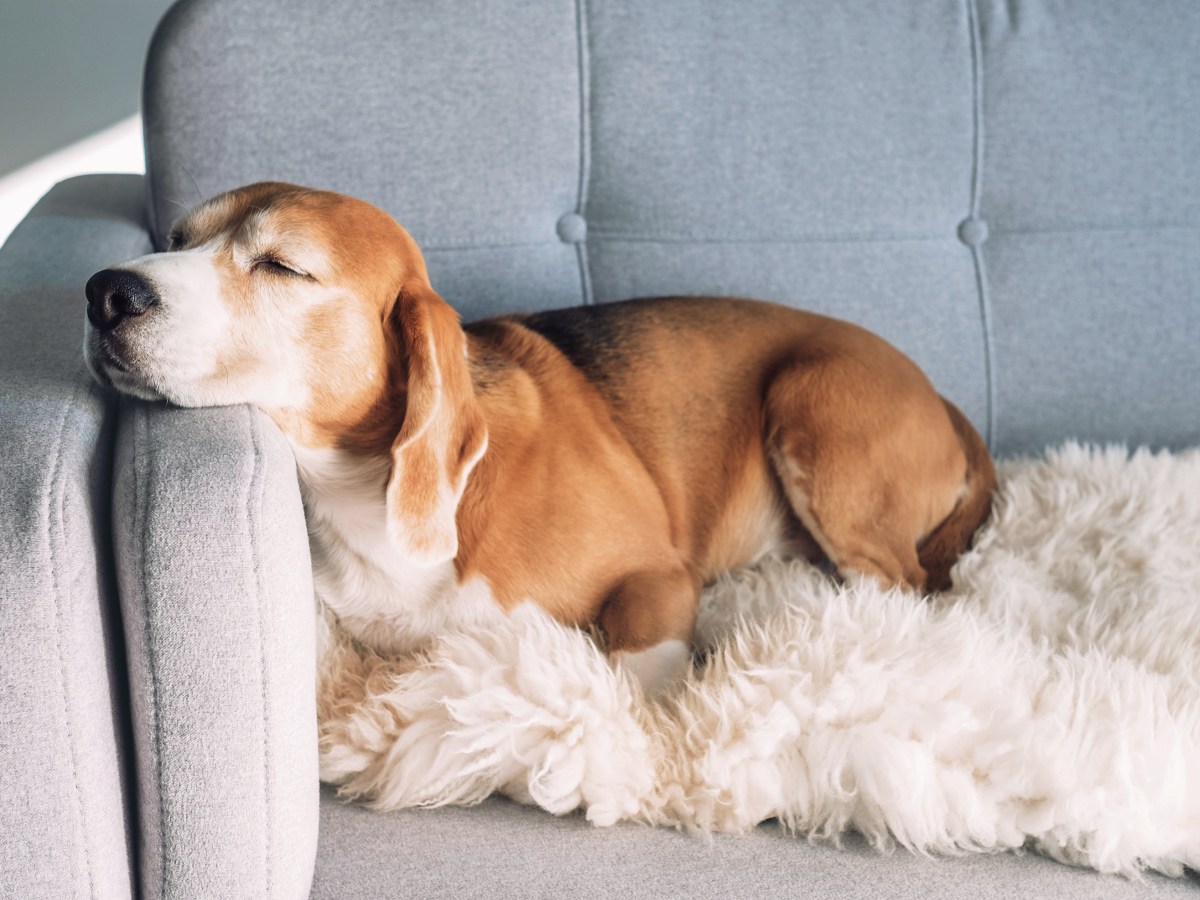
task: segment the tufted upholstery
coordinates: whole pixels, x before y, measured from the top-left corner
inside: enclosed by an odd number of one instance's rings
[[[1131,6],[1116,0],[932,0],[923,3],[805,0],[736,4],[707,0],[648,3],[602,0],[336,4],[197,0],[176,8],[160,31],[150,62],[145,103],[153,212],[160,239],[180,204],[252,179],[278,177],[355,193],[379,204],[405,223],[427,250],[435,285],[466,317],[667,293],[724,293],[770,298],[856,320],[886,335],[917,359],[1003,453],[1030,452],[1064,437],[1180,445],[1200,439],[1199,401],[1200,271],[1194,264],[1200,244],[1200,6],[1184,1]]]

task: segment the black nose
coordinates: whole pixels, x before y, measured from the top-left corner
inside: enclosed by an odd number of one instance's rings
[[[94,274],[88,281],[85,287],[88,320],[99,330],[108,332],[127,319],[142,315],[159,302],[157,293],[148,281],[134,272],[117,269],[105,269]]]

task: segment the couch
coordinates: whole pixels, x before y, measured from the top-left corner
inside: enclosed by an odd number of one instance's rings
[[[91,175],[58,184],[0,250],[0,751],[6,803],[0,805],[0,896],[17,898],[654,897],[662,896],[1117,897],[1194,893],[1195,880],[1128,882],[1017,854],[935,860],[797,840],[768,822],[749,835],[703,838],[631,825],[602,829],[495,798],[475,808],[378,813],[341,802],[317,781],[312,594],[303,513],[289,447],[271,421],[247,407],[186,410],[116,398],[92,385],[82,363],[83,284],[94,269],[162,247],[173,216],[214,192],[259,179],[289,180],[359,195],[393,213],[424,246],[434,285],[465,317],[663,294],[722,293],[768,298],[858,321],[897,343],[972,420],[1000,458],[1032,453],[1066,438],[1171,448],[1200,444],[1200,5],[1186,0],[839,0],[354,0],[182,0],[166,14],[149,48],[144,85],[146,176]]]

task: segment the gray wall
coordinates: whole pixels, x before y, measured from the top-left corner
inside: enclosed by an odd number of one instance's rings
[[[167,0],[0,0],[0,176],[138,112],[141,74],[146,48],[154,26],[171,3]]]

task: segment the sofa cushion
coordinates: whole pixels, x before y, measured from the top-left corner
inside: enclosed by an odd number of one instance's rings
[[[772,822],[744,835],[716,835],[710,842],[700,836],[629,824],[597,829],[578,816],[558,817],[502,799],[492,799],[475,808],[449,808],[380,813],[341,802],[328,787],[322,793],[320,841],[311,900],[351,897],[491,898],[645,898],[801,896],[815,898],[887,897],[897,900],[971,897],[976,900],[1034,897],[1088,900],[1193,896],[1197,883],[1151,875],[1142,884],[1072,868],[1033,854],[972,855],[933,859],[898,850],[882,855],[852,835],[842,848],[791,836]]]

